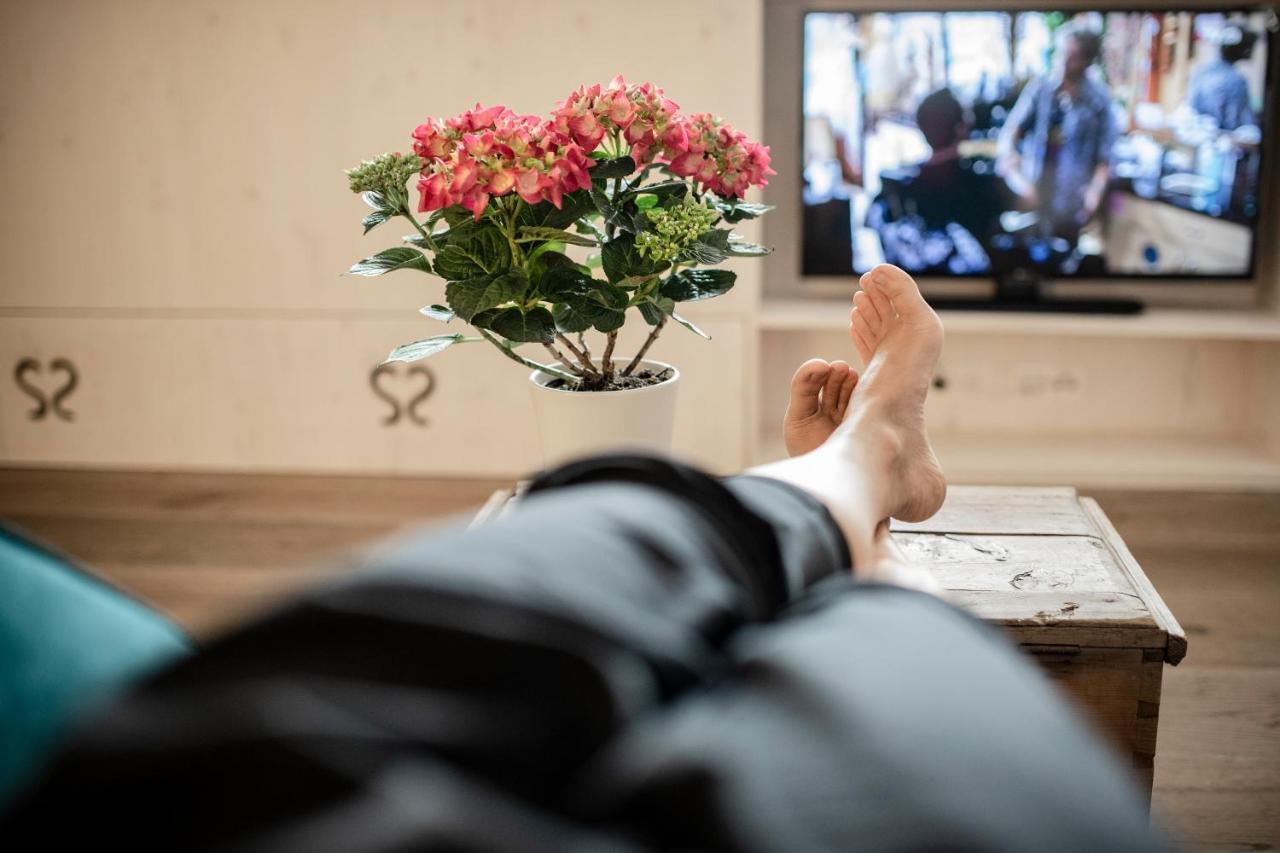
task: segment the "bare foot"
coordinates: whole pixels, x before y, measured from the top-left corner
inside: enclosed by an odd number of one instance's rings
[[[948,595],[939,582],[926,567],[911,562],[892,538],[887,520],[876,529],[874,543],[875,547],[873,563],[869,566],[858,571],[859,578],[868,581],[890,584],[931,594],[944,599]]]
[[[788,455],[797,456],[815,449],[827,440],[844,418],[850,398],[858,381],[858,375],[846,362],[837,360],[830,363],[816,358],[803,363],[791,380],[790,397],[784,420],[784,440]]]
[[[803,455],[753,469],[753,473],[791,482],[822,500],[840,526],[850,546],[859,574],[878,563],[874,531],[888,517],[917,521],[926,519],[939,509],[946,493],[945,478],[925,433],[924,406],[944,336],[940,320],[923,299],[914,280],[899,268],[881,264],[862,278],[863,292],[857,294],[850,320],[850,333],[867,365],[841,423],[824,444]]]
[[[847,429],[839,430],[851,439],[858,428],[882,433],[879,440],[887,440],[893,458],[889,516],[907,521],[921,521],[933,515],[943,503],[946,490],[945,477],[926,435],[924,406],[943,341],[943,324],[925,301],[915,281],[904,270],[882,263],[863,276],[850,317],[850,333],[867,367],[861,380],[859,393],[846,418]]]

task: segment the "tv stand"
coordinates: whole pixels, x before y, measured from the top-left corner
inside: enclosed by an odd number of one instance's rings
[[[1017,269],[997,275],[995,294],[989,299],[936,298],[925,296],[930,305],[938,310],[1014,311],[1052,313],[1119,314],[1135,314],[1143,312],[1143,304],[1136,300],[1119,298],[1061,299],[1046,298],[1043,293],[1044,279],[1034,272],[1026,269]]]

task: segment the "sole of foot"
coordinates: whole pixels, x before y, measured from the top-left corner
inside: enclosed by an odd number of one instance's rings
[[[866,367],[842,425],[835,435],[855,444],[860,440],[879,443],[876,454],[891,459],[889,515],[907,521],[921,521],[933,515],[945,500],[946,478],[929,442],[925,426],[924,407],[943,342],[943,328],[940,320],[924,299],[915,281],[900,268],[882,263],[862,277],[850,316],[850,336]]]

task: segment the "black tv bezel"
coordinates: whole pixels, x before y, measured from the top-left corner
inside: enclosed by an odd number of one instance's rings
[[[1269,192],[1274,198],[1263,198],[1271,168],[1268,148],[1274,145],[1271,135],[1276,132],[1277,96],[1276,87],[1280,80],[1276,70],[1280,61],[1275,52],[1280,46],[1280,32],[1265,27],[1260,35],[1267,48],[1259,157],[1260,192],[1257,212],[1250,227],[1251,242],[1248,269],[1240,273],[1159,273],[1108,272],[1103,275],[1051,275],[1052,280],[1074,284],[1106,284],[1112,282],[1191,284],[1200,285],[1215,282],[1231,284],[1256,282],[1259,271],[1259,237],[1264,211],[1270,206],[1280,209],[1280,188]],[[807,18],[811,15],[937,14],[994,12],[1014,15],[1023,12],[1057,12],[1073,16],[1094,12],[1105,14],[1133,14],[1187,13],[1198,14],[1267,13],[1280,14],[1274,6],[1264,3],[1214,6],[1194,5],[1159,5],[1104,8],[1086,4],[1071,6],[1033,4],[996,8],[985,6],[928,7],[907,5],[898,8],[862,7],[841,9],[806,7],[800,10],[799,53],[801,65],[797,103],[799,108],[797,151],[804,152],[805,118],[804,109]],[[930,273],[925,277],[931,281],[988,281],[994,276],[993,270],[979,273]],[[863,274],[852,269],[847,273],[806,274],[802,262],[799,269],[800,286],[804,288],[806,280],[856,279]],[[798,209],[803,210],[804,173],[801,167],[795,186]],[[800,244],[803,248],[806,235],[802,220],[800,226]],[[1195,215],[1210,216],[1194,211],[1186,211]]]

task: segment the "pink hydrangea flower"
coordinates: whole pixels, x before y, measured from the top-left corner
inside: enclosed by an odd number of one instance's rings
[[[424,161],[418,185],[420,213],[461,204],[479,220],[490,200],[513,192],[530,205],[546,200],[559,208],[564,194],[590,188],[593,160],[589,155],[610,135],[626,146],[638,169],[653,163],[666,163],[670,171],[720,195],[740,197],[752,186],[764,186],[772,174],[769,150],[708,113],[681,116],[678,105],[651,83],[627,84],[620,75],[604,85],[581,86],[556,105],[548,120],[519,114],[503,106],[475,107],[445,121],[430,118],[413,130],[413,149]]]
[[[455,143],[446,135],[443,128],[433,119],[429,119],[424,123],[418,126],[412,134],[414,141],[413,149],[416,154],[428,161],[448,158],[451,154]]]
[[[546,200],[560,207],[563,194],[590,186],[589,169],[595,164],[571,136],[536,116],[521,116],[503,106],[487,107],[477,106],[442,123],[431,118],[414,130],[414,150],[425,160],[418,184],[420,213],[459,204],[464,206],[479,220],[491,199],[515,192],[529,204]],[[596,131],[589,122],[579,124],[588,137]]]
[[[666,151],[670,170],[678,176],[692,178],[705,188],[722,196],[742,197],[750,186],[762,187],[768,184],[767,178],[777,173],[770,168],[770,152],[768,147],[748,139],[744,134],[709,113],[700,113],[679,119],[684,136],[682,141],[674,130],[669,135],[673,141]]]
[[[649,83],[629,86],[620,74],[606,86],[599,84],[580,87],[557,105],[552,114],[552,123],[558,132],[571,137],[588,154],[600,145],[607,133],[618,131],[632,149],[632,156],[640,166],[648,161],[647,153],[679,108],[664,96],[662,90]]]

